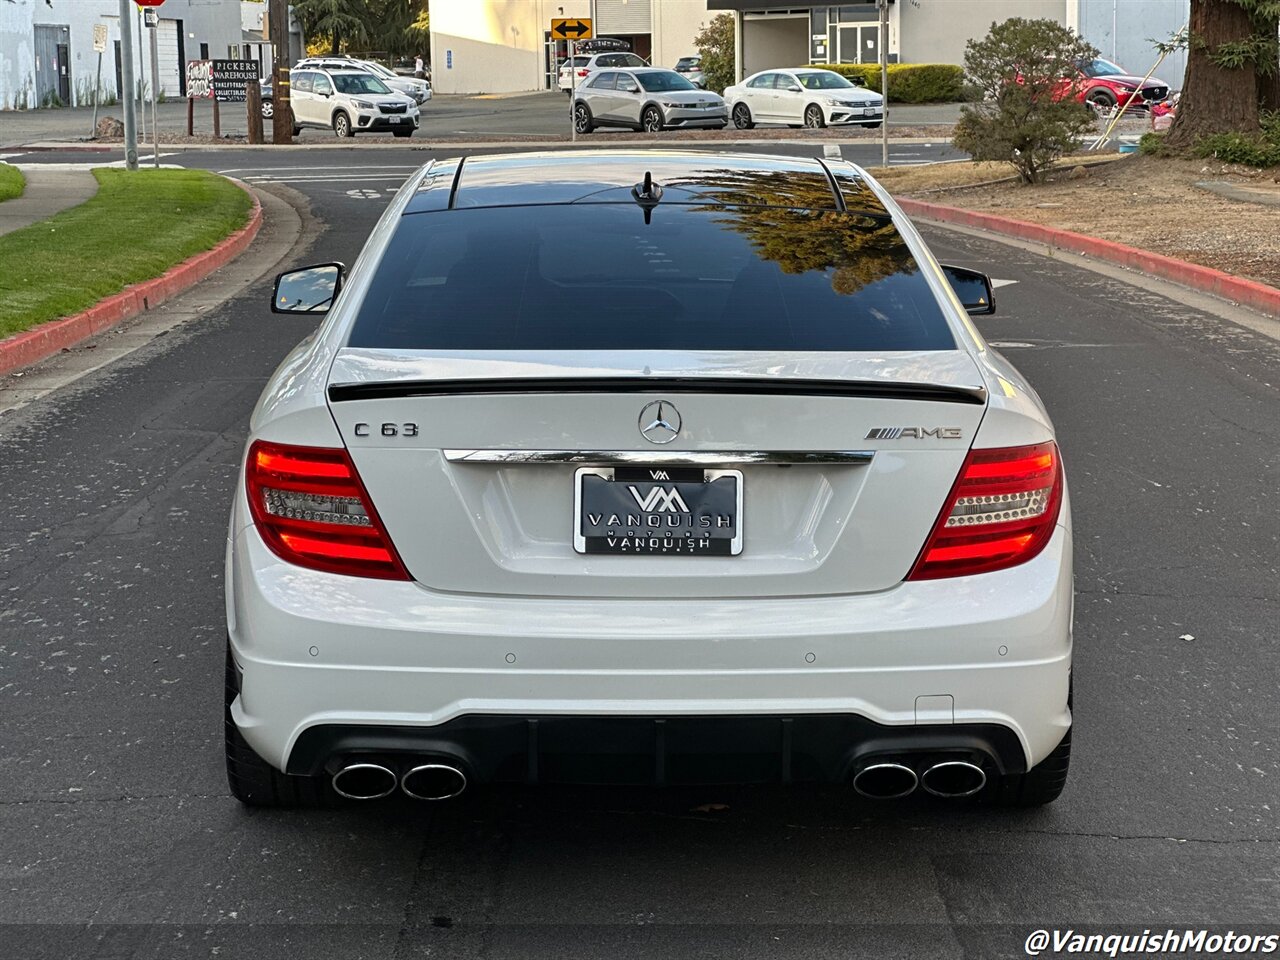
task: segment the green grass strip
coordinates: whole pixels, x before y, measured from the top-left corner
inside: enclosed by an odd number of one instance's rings
[[[25,179],[22,173],[14,166],[0,162],[0,202],[21,196],[25,187]]]
[[[131,284],[157,277],[174,265],[212,247],[246,223],[252,204],[247,194],[228,180],[204,171],[175,169],[147,170],[96,169],[99,191],[91,200],[25,228],[0,237],[0,337],[12,335],[42,323],[82,311]]]

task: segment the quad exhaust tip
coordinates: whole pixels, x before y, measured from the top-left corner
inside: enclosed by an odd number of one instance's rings
[[[354,763],[343,767],[335,773],[332,779],[333,789],[338,795],[348,799],[359,800],[373,800],[388,796],[396,790],[398,779],[394,771],[387,767],[376,763]]]
[[[856,792],[865,797],[885,800],[906,797],[915,791],[919,781],[916,773],[911,767],[895,762],[880,762],[865,766],[855,773],[852,784]]]
[[[459,795],[466,789],[468,781],[464,773],[458,768],[449,764],[439,763],[426,763],[409,769],[400,780],[400,788],[409,797],[422,800],[439,801],[450,799]]]
[[[961,798],[971,796],[977,793],[986,785],[987,777],[982,768],[976,764],[966,761],[947,761],[933,764],[921,774],[920,783],[925,791],[932,795],[945,798]]]

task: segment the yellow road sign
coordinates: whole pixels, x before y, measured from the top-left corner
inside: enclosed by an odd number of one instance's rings
[[[551,35],[553,39],[570,40],[584,40],[592,37],[592,20],[588,18],[553,18],[551,22]]]

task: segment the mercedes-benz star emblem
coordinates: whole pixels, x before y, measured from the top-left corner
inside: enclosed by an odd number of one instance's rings
[[[656,444],[664,444],[672,442],[679,434],[682,424],[682,419],[678,410],[669,401],[653,401],[644,406],[640,413],[638,423],[641,434],[648,440]]]

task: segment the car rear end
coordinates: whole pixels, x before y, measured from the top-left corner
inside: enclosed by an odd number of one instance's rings
[[[1069,728],[1071,559],[1065,484],[1052,430],[1028,387],[975,339],[933,259],[884,194],[846,165],[761,158],[589,155],[474,159],[435,167],[409,183],[380,225],[320,336],[289,359],[258,407],[233,516],[227,578],[235,729],[261,759],[295,777],[384,787],[383,770],[413,796],[445,796],[469,782],[854,781],[875,797],[925,789],[956,796],[1026,772],[1055,753]],[[566,230],[586,240],[569,259],[557,240]]]

